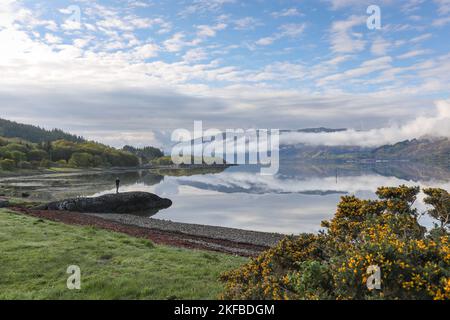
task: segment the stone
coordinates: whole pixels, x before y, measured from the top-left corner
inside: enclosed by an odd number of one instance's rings
[[[84,198],[82,197],[53,202],[37,207],[35,209],[44,210],[69,211],[76,212],[101,213],[120,213],[124,214],[129,213],[144,213],[150,211],[167,208],[172,205],[172,200],[161,198],[155,194],[143,192],[126,192],[128,193],[108,194],[98,197]]]

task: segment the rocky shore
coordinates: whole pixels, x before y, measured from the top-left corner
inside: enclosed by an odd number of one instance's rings
[[[144,228],[153,229],[170,232],[174,232],[219,240],[223,240],[260,246],[269,247],[276,245],[285,235],[274,233],[270,233],[238,229],[222,227],[192,224],[181,223],[132,215],[114,214],[103,214],[87,213],[90,215],[117,222],[128,225],[138,226]]]
[[[89,226],[126,234],[135,237],[148,239],[158,244],[166,245],[184,248],[207,250],[248,257],[257,256],[263,251],[274,245],[285,236],[282,235],[226,228],[177,223],[144,217],[124,215],[84,213],[62,211],[29,209],[24,207],[12,207],[11,210],[35,217],[71,225],[84,226]]]

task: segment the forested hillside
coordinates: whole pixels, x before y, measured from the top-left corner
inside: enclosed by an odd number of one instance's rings
[[[54,167],[72,167],[76,168],[99,167],[123,167],[136,166],[140,163],[138,157],[132,153],[120,150],[92,141],[87,141],[82,137],[66,133],[59,129],[47,130],[36,126],[23,124],[7,120],[0,119],[0,169],[4,171],[9,171],[19,169],[32,169]]]
[[[0,118],[0,136],[8,138],[20,138],[26,140],[30,142],[37,143],[60,140],[65,140],[73,142],[86,142],[83,138],[78,136],[66,133],[63,131],[58,129],[48,130],[35,126],[31,125],[23,124],[3,119]]]
[[[4,138],[0,137],[0,170],[9,171],[17,169],[32,169],[54,167],[70,167],[77,168],[100,167],[127,167],[136,166],[140,163],[138,157],[130,153],[119,150],[94,142],[74,142],[63,140],[59,140],[51,142],[34,143],[18,138]]]

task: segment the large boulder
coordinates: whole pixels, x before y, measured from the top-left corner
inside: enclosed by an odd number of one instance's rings
[[[161,198],[155,194],[143,192],[127,192],[129,193],[109,194],[97,197],[85,198],[76,198],[53,202],[37,207],[37,209],[44,210],[70,211],[77,212],[102,213],[143,213],[167,208],[172,205],[172,200]]]

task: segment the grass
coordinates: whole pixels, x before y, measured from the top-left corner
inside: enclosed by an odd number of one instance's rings
[[[156,245],[147,240],[134,238],[126,235],[88,227],[72,226],[39,219],[0,209],[0,299],[216,299],[222,290],[222,286],[217,277],[224,271],[236,268],[245,263],[247,259],[228,255],[196,250],[181,249]],[[66,271],[69,265],[78,265],[81,269],[81,290],[68,290],[66,284],[69,275]]]

